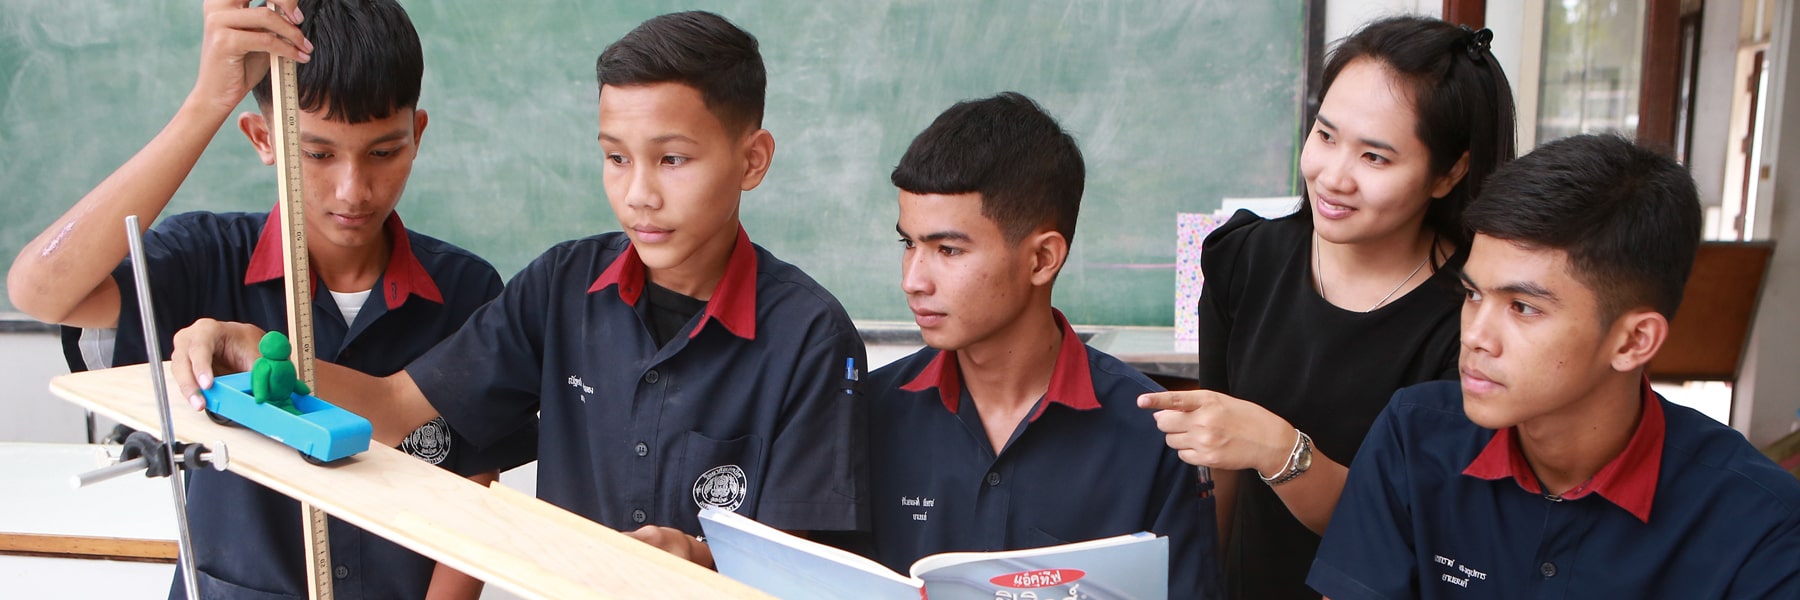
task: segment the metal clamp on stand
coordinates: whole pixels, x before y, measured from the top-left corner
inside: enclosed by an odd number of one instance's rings
[[[163,443],[147,432],[133,432],[127,439],[116,464],[72,476],[71,483],[73,487],[80,488],[131,473],[142,471],[146,477],[169,477],[180,469],[211,468],[222,471],[227,467],[228,459],[223,442],[216,442],[211,446],[176,442],[171,453]]]

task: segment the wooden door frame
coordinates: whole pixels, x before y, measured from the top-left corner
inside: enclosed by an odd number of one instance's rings
[[[1681,0],[1645,0],[1647,9],[1645,23],[1637,141],[1643,145],[1664,150],[1672,154],[1677,124],[1681,63]]]
[[[1443,0],[1442,9],[1443,19],[1451,23],[1467,26],[1478,30],[1485,27],[1486,0]]]

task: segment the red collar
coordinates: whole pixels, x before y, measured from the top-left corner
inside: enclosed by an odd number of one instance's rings
[[[1062,344],[1053,367],[1052,379],[1045,395],[1046,402],[1039,402],[1027,422],[1034,422],[1052,402],[1078,410],[1088,410],[1100,408],[1094,389],[1085,345],[1059,310],[1052,309],[1054,319],[1063,332]],[[899,388],[905,391],[919,392],[936,387],[944,407],[952,413],[957,413],[962,389],[955,351],[940,351],[913,380]]]
[[[1648,522],[1659,474],[1666,426],[1662,409],[1646,378],[1642,384],[1642,413],[1639,424],[1622,453],[1610,461],[1587,482],[1562,495],[1563,499],[1578,499],[1595,492],[1643,521]],[[1542,488],[1526,461],[1518,443],[1514,427],[1499,431],[1462,474],[1489,480],[1511,477],[1526,491],[1541,495]]]
[[[733,334],[746,340],[755,340],[756,279],[758,264],[755,250],[741,224],[737,233],[736,244],[731,254],[723,276],[703,313],[703,320],[690,332],[689,339],[697,336],[709,320],[717,321]],[[635,304],[645,288],[645,266],[634,247],[628,243],[625,252],[608,266],[589,288],[588,293],[596,292],[616,285],[620,299],[630,306]]]
[[[388,309],[393,311],[403,304],[409,295],[416,295],[424,299],[441,304],[443,300],[441,293],[432,278],[411,250],[409,236],[397,212],[392,212],[384,222],[384,228],[391,240],[390,256],[382,276],[385,286],[383,293]],[[245,286],[283,278],[285,273],[283,262],[282,220],[278,207],[271,210],[252,255],[245,276]],[[316,292],[316,276],[311,287]]]

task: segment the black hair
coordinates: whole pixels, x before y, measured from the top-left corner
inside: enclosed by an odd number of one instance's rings
[[[309,62],[297,64],[299,110],[311,112],[323,109],[328,120],[354,124],[390,117],[396,111],[417,106],[424,66],[423,55],[418,35],[405,10],[395,0],[301,0],[298,5],[305,18],[299,30],[315,46]],[[266,77],[254,87],[254,96],[265,114],[272,109],[271,81]]]
[[[981,214],[995,222],[1010,243],[1019,241],[1038,227],[1050,226],[1072,244],[1085,180],[1085,165],[1074,139],[1030,98],[1013,91],[989,98],[960,102],[947,110],[913,140],[890,178],[899,189],[918,194],[981,194]]]
[[[1602,321],[1609,323],[1629,309],[1649,306],[1673,320],[1701,237],[1702,216],[1695,184],[1685,169],[1674,160],[1615,135],[1581,135],[1551,142],[1499,169],[1465,213],[1466,223],[1475,233],[1536,248],[1565,251],[1574,276],[1590,287],[1599,299]]]
[[[756,38],[717,14],[701,11],[689,11],[663,15],[647,20],[605,49],[596,61],[596,77],[600,87],[640,85],[671,82],[689,86],[699,91],[709,111],[734,133],[760,128],[764,110],[766,72]]]
[[[1442,198],[1430,201],[1424,222],[1439,236],[1465,248],[1470,238],[1460,221],[1463,208],[1480,193],[1484,181],[1500,165],[1512,159],[1516,153],[1514,104],[1510,87],[1498,61],[1488,49],[1493,34],[1485,29],[1478,32],[1433,18],[1404,16],[1374,21],[1347,38],[1332,51],[1323,73],[1321,99],[1345,67],[1358,60],[1373,60],[1398,78],[1410,93],[1417,118],[1415,133],[1430,152],[1430,173],[1435,177],[1446,175],[1466,151],[1469,157],[1466,175]]]

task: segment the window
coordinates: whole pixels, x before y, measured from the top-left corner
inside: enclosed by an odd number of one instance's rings
[[[1545,7],[1536,140],[1538,144],[1575,134],[1609,131],[1631,137],[1637,131],[1645,9],[1643,0],[1546,0]]]

